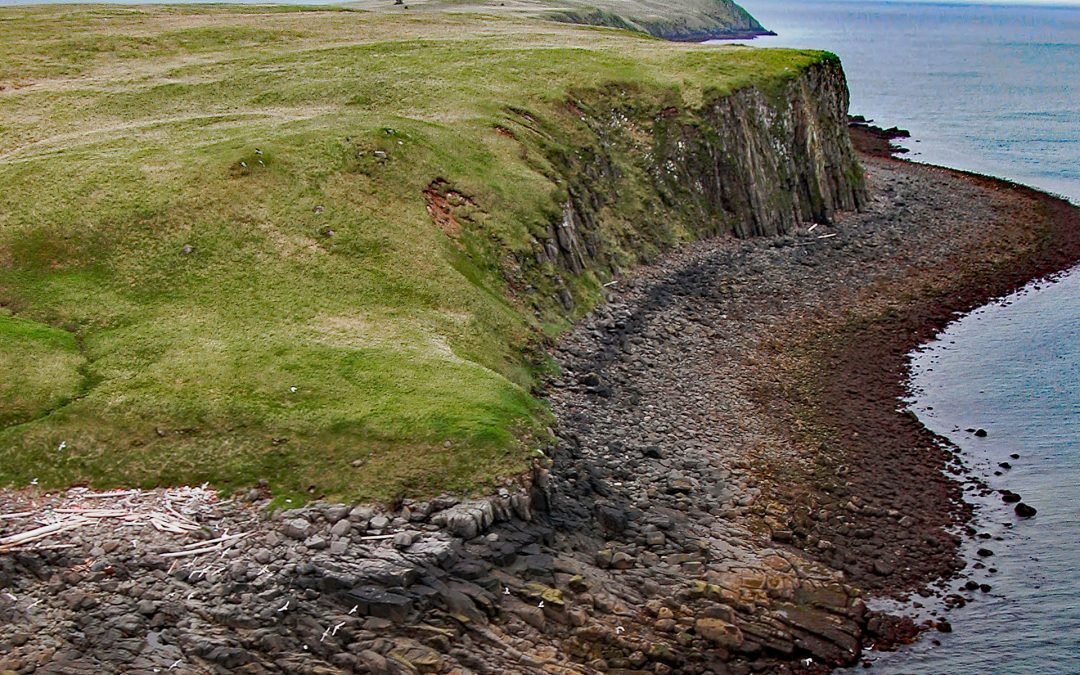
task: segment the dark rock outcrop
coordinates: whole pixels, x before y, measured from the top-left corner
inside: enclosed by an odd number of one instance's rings
[[[867,201],[864,180],[847,131],[848,92],[843,71],[837,58],[825,54],[816,62],[784,79],[711,94],[698,106],[687,107],[676,93],[668,100],[650,102],[651,97],[618,85],[581,94],[567,104],[567,113],[577,117],[586,130],[572,146],[553,141],[542,148],[559,174],[551,177],[567,191],[561,217],[535,236],[533,250],[519,259],[514,272],[523,276],[511,286],[549,288],[567,310],[594,285],[587,282],[590,274],[603,280],[682,242],[726,234],[744,237],[786,235],[803,223],[829,223],[836,212],[860,209]],[[535,127],[543,122],[519,111]]]

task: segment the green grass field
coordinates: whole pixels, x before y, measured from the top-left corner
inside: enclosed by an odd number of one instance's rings
[[[705,94],[789,77],[820,54],[679,45],[617,31],[476,14],[366,12],[307,8],[46,6],[0,10],[0,484],[135,486],[208,482],[226,491],[267,479],[278,495],[368,499],[474,490],[525,470],[546,436],[548,413],[530,392],[545,364],[535,348],[573,319],[552,299],[514,292],[505,270],[560,213],[564,190],[543,149],[553,133],[571,143],[586,130],[564,101],[610,84],[631,86],[637,96],[697,105]],[[439,178],[469,199],[456,210],[461,231],[448,234],[434,224],[423,192]],[[580,311],[595,299],[600,280],[588,273],[573,281]],[[533,135],[522,123],[540,120],[548,136]]]

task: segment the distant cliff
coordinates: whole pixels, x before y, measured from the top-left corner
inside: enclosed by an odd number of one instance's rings
[[[614,27],[643,32],[668,40],[681,41],[700,41],[722,38],[750,38],[771,33],[743,8],[731,0],[687,0],[674,7],[672,2],[662,7],[650,2],[607,2],[602,0],[588,3],[566,2],[573,7],[549,12],[548,18],[571,23]]]

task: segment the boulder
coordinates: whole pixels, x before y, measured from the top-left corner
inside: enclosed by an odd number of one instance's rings
[[[741,631],[738,627],[719,618],[698,618],[695,623],[695,632],[702,637],[725,649],[736,650],[743,645],[745,639]]]

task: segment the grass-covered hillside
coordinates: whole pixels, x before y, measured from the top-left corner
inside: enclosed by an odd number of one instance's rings
[[[449,11],[494,13],[506,15],[522,15],[570,23],[615,27],[642,32],[666,39],[696,41],[727,36],[746,37],[769,33],[766,29],[744,9],[732,0],[414,0],[396,6],[392,0],[352,0],[348,5],[368,10],[394,11]]]
[[[116,486],[210,482],[226,490],[265,479],[280,493],[368,499],[471,489],[525,469],[546,433],[547,413],[530,392],[545,364],[536,347],[573,317],[547,288],[516,283],[518,262],[532,253],[536,235],[561,218],[566,189],[551,159],[585,134],[580,110],[566,101],[612,87],[641,100],[694,107],[706,93],[788,78],[819,54],[678,45],[617,31],[470,14],[386,13],[290,8],[61,6],[0,8],[0,484]],[[606,279],[588,271],[566,280],[580,313]]]

